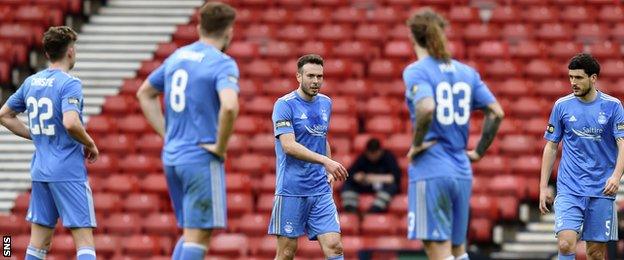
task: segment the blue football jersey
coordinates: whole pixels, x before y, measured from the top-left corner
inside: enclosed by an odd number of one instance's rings
[[[415,157],[411,164],[417,167],[417,171],[410,171],[409,176],[411,181],[436,177],[444,177],[451,176],[463,178],[473,178],[469,160],[466,154],[466,147],[468,138],[470,114],[472,110],[482,108],[496,101],[491,92],[474,69],[453,59],[449,64],[431,57],[427,57],[411,64],[406,67],[403,73],[403,79],[406,86],[406,100],[412,124],[414,124],[416,119],[415,106],[422,98],[433,97],[436,106],[428,133],[424,136],[426,141],[436,140],[437,144]]]
[[[557,178],[557,193],[596,197],[613,198],[602,193],[607,180],[611,175],[615,167],[618,152],[616,138],[624,137],[624,113],[620,100],[599,91],[596,99],[591,102],[583,102],[572,94],[561,98],[555,102],[544,137],[547,140],[558,143],[563,139],[563,152],[559,166]]]
[[[286,133],[294,133],[297,142],[313,152],[326,155],[327,151],[326,143],[331,111],[331,99],[325,95],[319,94],[311,101],[307,101],[300,97],[298,93],[294,91],[278,99],[274,106],[272,118],[274,128],[276,159],[276,195],[293,196],[312,196],[331,193],[331,189],[327,181],[326,173],[323,165],[303,161],[285,154],[278,136]]]
[[[162,157],[164,165],[176,165],[201,162],[201,157],[208,152],[198,145],[203,144],[211,144],[217,142],[218,117],[220,106],[219,92],[225,89],[232,89],[238,92],[239,71],[236,63],[232,58],[210,45],[198,41],[192,44],[180,48],[167,58],[161,66],[151,73],[148,79],[151,85],[160,91],[164,91],[165,115],[166,128],[163,153]]]
[[[28,125],[32,139],[36,149],[32,158],[31,167],[32,180],[44,182],[69,181],[86,181],[86,170],[83,146],[69,135],[63,124],[63,113],[70,111],[77,111],[82,122],[83,97],[80,80],[58,69],[46,69],[28,77],[17,91],[7,101],[8,107],[17,112],[26,112],[28,116]]]

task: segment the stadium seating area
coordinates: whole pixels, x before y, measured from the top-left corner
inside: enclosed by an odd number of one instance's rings
[[[80,14],[82,7],[82,1],[78,0],[0,0],[0,85],[10,85],[12,81],[11,74],[12,68],[17,67],[29,67],[29,52],[35,48],[40,48],[44,30],[50,26],[57,26],[65,23],[65,14]]]
[[[296,58],[305,53],[319,53],[325,58],[325,82],[322,92],[332,97],[334,109],[330,129],[333,155],[347,167],[361,151],[370,136],[381,137],[386,147],[396,153],[405,174],[408,162],[404,157],[411,138],[401,73],[403,68],[415,58],[404,21],[412,11],[421,8],[408,0],[229,0],[238,9],[236,36],[228,51],[238,62],[241,73],[241,110],[229,148],[227,164],[228,215],[229,229],[216,235],[209,250],[213,255],[251,259],[272,259],[275,249],[274,238],[265,235],[273,199],[275,160],[270,116],[275,99],[295,89]],[[483,160],[474,165],[474,192],[470,204],[472,212],[469,233],[471,243],[492,243],[492,226],[498,223],[518,221],[518,204],[537,200],[541,149],[544,143],[541,139],[552,103],[560,96],[570,93],[567,79],[567,61],[576,51],[589,51],[598,57],[603,67],[598,88],[619,98],[624,98],[623,80],[619,78],[624,67],[621,47],[624,42],[624,10],[618,1],[610,0],[479,0],[422,0],[422,5],[432,5],[452,22],[448,31],[449,45],[453,56],[477,68],[504,107],[507,117],[500,129],[500,134]],[[196,16],[189,25],[179,26],[171,42],[161,43],[153,60],[143,62],[137,78],[125,80],[119,95],[107,98],[101,115],[90,118],[87,130],[94,136],[102,154],[100,161],[88,166],[99,225],[97,232],[98,254],[116,259],[141,259],[155,254],[151,259],[166,259],[179,233],[175,226],[159,156],[162,142],[142,116],[134,95],[142,80],[176,48],[196,40]],[[58,1],[32,0],[9,14],[9,6],[27,2],[2,0],[0,8],[0,41],[0,82],[7,81],[5,67],[25,64],[28,50],[40,42],[42,27],[62,23],[62,14],[79,10],[79,1],[64,1],[66,8],[46,10],[45,15],[37,16],[38,12],[26,12]],[[393,199],[389,213],[365,215],[341,214],[344,247],[349,258],[363,247],[422,249],[422,243],[405,241],[406,228],[407,184],[404,180],[401,194]],[[58,228],[52,252],[58,256],[74,254],[67,231]],[[15,250],[22,253],[29,237],[25,225],[0,226],[22,234],[14,238]],[[18,197],[13,214],[5,217],[20,224],[27,208],[28,193]],[[317,244],[301,240],[298,255],[316,260],[322,255]],[[481,122],[478,114],[471,122],[469,146],[474,147],[479,138]],[[360,207],[365,208],[372,202],[372,197],[364,197]],[[478,5],[491,7],[490,11],[479,10]],[[2,220],[0,224],[15,223]]]

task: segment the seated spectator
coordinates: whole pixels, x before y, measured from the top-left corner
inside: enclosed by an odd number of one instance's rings
[[[342,189],[342,204],[346,212],[356,212],[358,208],[360,193],[375,193],[376,197],[368,212],[386,212],[393,195],[399,192],[401,172],[397,162],[393,154],[382,148],[378,139],[372,138],[367,143],[365,152],[359,156],[349,169],[349,176]]]

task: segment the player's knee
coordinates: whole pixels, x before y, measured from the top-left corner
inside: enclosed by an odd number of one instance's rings
[[[603,248],[601,247],[596,247],[594,248],[588,248],[587,251],[587,255],[588,259],[595,260],[601,260],[605,259],[605,253]]]
[[[558,247],[560,252],[565,253],[570,253],[575,252],[575,243],[569,241],[564,239],[562,239],[558,241]]]
[[[287,259],[293,259],[295,255],[297,250],[297,246],[287,245],[289,246],[284,247],[282,251],[282,256],[286,258]]]
[[[336,240],[329,243],[328,242],[327,249],[328,249],[327,251],[332,255],[342,255],[343,253],[343,248],[342,244],[340,240]]]

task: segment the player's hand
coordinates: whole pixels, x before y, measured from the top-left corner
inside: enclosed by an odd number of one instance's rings
[[[348,173],[345,167],[339,163],[330,159],[328,159],[324,164],[327,173],[332,176],[333,180],[331,181],[344,181],[348,177]]]
[[[415,156],[427,149],[433,145],[437,143],[437,141],[426,141],[428,142],[424,142],[419,146],[417,147],[413,145],[410,148],[407,154],[408,159],[412,160],[414,156]]]
[[[552,205],[553,201],[553,192],[551,188],[547,187],[548,188],[540,188],[539,203],[539,208],[541,213],[544,214],[548,213],[551,211],[548,209],[548,205]]]
[[[480,160],[483,157],[477,153],[476,150],[470,150],[466,152],[468,157],[471,162],[475,162]]]
[[[607,181],[604,188],[603,193],[608,196],[614,196],[616,195],[619,188],[620,181],[618,180],[621,179],[616,176],[611,176]]]
[[[93,163],[96,161],[99,156],[99,152],[97,146],[94,144],[88,146],[85,146],[84,150],[85,152],[85,157],[89,163]]]
[[[225,158],[225,151],[218,151],[217,149],[217,145],[215,144],[201,144],[200,146],[205,149],[209,152],[218,157],[219,159],[224,160]]]

